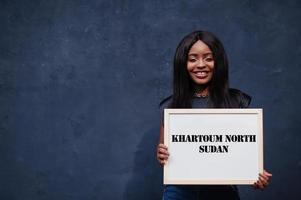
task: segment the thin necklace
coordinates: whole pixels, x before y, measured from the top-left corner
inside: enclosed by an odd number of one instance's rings
[[[209,96],[209,93],[208,92],[205,94],[200,93],[196,92],[195,91],[194,96],[201,98],[204,98]]]

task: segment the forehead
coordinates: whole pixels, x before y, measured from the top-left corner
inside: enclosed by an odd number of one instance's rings
[[[200,40],[199,40],[195,43],[194,43],[189,51],[189,55],[194,54],[203,54],[212,53],[212,52],[208,46],[203,42]]]

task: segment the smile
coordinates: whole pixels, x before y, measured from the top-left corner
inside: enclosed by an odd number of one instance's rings
[[[206,78],[208,76],[209,72],[210,71],[196,71],[198,72],[194,72],[195,76],[198,78]]]

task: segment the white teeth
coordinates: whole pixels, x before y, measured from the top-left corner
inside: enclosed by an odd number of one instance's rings
[[[195,74],[200,75],[206,75],[208,73],[203,71],[202,72],[198,72]]]

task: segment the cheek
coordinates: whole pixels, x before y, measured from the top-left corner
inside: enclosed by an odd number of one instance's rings
[[[187,67],[186,67],[188,71],[192,70],[193,68],[193,64],[192,64],[188,62],[187,65]]]
[[[208,67],[212,70],[214,69],[214,62],[210,63],[208,63]]]

